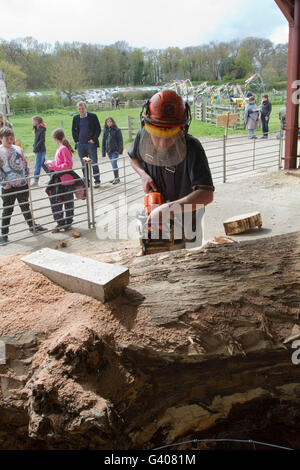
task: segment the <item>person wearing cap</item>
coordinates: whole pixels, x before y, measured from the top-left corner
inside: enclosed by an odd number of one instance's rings
[[[157,191],[161,194],[166,202],[152,211],[147,222],[153,222],[163,220],[170,215],[179,220],[183,228],[183,239],[187,248],[195,247],[202,245],[202,219],[204,212],[204,206],[212,202],[214,189],[211,173],[204,150],[199,140],[188,133],[191,116],[189,105],[173,90],[162,90],[154,95],[144,106],[141,113],[141,129],[138,133],[128,153],[130,157],[132,167],[140,177],[144,192]]]

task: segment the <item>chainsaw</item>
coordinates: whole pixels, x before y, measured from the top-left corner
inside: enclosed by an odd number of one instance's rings
[[[144,208],[143,212],[137,214],[137,218],[139,237],[142,248],[143,255],[152,254],[174,249],[174,224],[172,219],[162,224],[161,220],[157,222],[148,221],[148,217],[155,208],[165,203],[165,201],[161,193],[152,191],[144,196]],[[179,249],[179,246],[175,247]]]

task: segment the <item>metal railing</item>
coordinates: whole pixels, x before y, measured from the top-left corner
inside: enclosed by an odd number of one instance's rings
[[[109,181],[113,179],[112,163],[108,158],[102,159],[97,164],[100,170],[101,184],[100,188],[95,188],[93,184],[93,164],[89,161],[82,166],[75,166],[74,170],[83,181],[86,193],[86,200],[74,198],[74,212],[72,225],[80,230],[93,229],[103,222],[103,213],[99,208],[107,207],[106,212],[113,208],[125,214],[125,206],[139,202],[143,208],[143,192],[140,178],[130,165],[130,157],[121,155],[118,161],[120,183],[114,185]],[[284,143],[283,130],[275,133],[269,133],[268,139],[249,139],[244,135],[219,139],[206,140],[202,142],[211,171],[214,183],[224,183],[239,179],[247,174],[251,175],[270,169],[281,169]],[[39,186],[32,187],[33,176],[27,178],[28,188],[22,191],[26,194],[30,212],[30,218],[32,229],[24,224],[24,218],[18,204],[15,206],[9,224],[3,224],[3,196],[0,203],[2,229],[9,225],[9,243],[21,241],[34,236],[44,236],[50,234],[58,223],[66,219],[65,209],[63,205],[63,219],[54,220],[53,211],[57,206],[60,211],[61,202],[51,202],[45,191],[49,186],[49,174],[42,174]],[[45,231],[41,232],[36,229],[37,225],[42,225]],[[60,196],[65,196],[69,191],[60,191]],[[21,192],[17,190],[11,196],[15,196]],[[76,189],[72,189],[71,193],[76,195]],[[61,184],[53,183],[52,188]],[[57,176],[66,172],[56,172]],[[123,224],[123,219],[117,222]],[[136,218],[134,213],[131,218]],[[10,207],[5,204],[5,208]]]

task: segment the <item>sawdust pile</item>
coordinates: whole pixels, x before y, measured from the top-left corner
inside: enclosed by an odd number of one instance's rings
[[[0,335],[12,335],[29,331],[45,334],[46,337],[55,337],[57,331],[64,332],[70,331],[75,337],[82,330],[86,328],[93,329],[100,336],[113,343],[131,342],[133,339],[135,344],[154,345],[164,344],[164,348],[179,341],[186,336],[183,330],[177,331],[166,328],[159,328],[151,326],[150,319],[146,308],[133,306],[126,297],[126,293],[111,302],[104,304],[90,297],[80,294],[70,292],[55,284],[40,273],[35,272],[21,261],[23,254],[7,256],[0,256]]]

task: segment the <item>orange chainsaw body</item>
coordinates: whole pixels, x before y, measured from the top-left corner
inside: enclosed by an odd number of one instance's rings
[[[149,216],[150,214],[156,207],[161,205],[165,203],[164,199],[161,193],[157,192],[150,192],[144,196],[145,215]]]

